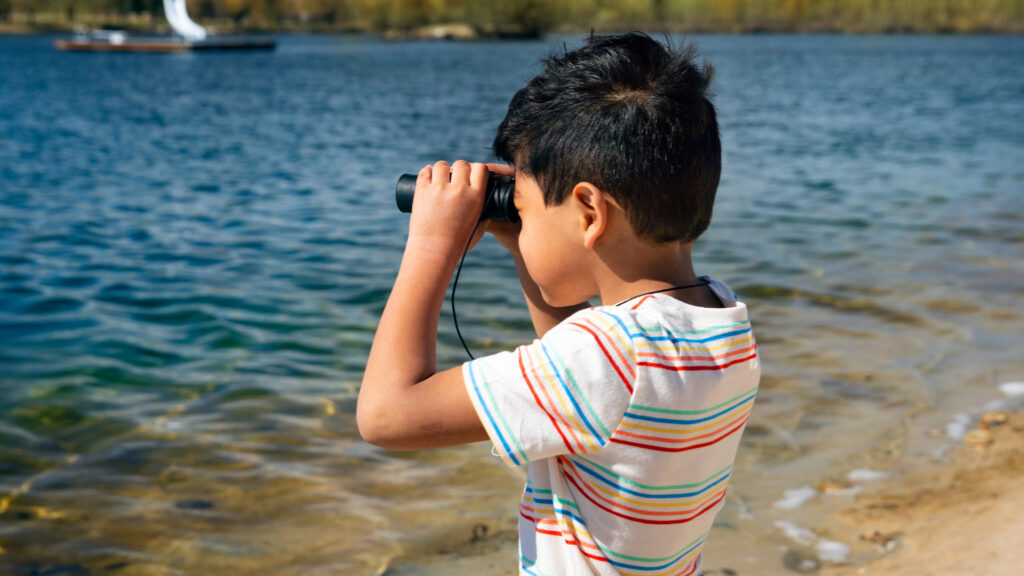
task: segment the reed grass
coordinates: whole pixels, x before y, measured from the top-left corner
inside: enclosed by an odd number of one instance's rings
[[[466,24],[482,33],[509,32],[531,33],[634,29],[682,31],[757,32],[946,32],[1024,32],[1024,0],[188,0],[189,12],[196,20],[225,29],[350,31],[379,32],[450,23]],[[69,28],[75,25],[158,26],[163,22],[162,0],[0,0],[0,23],[31,28]]]

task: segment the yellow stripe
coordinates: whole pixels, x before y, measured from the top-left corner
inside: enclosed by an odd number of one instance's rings
[[[680,568],[687,565],[692,560],[694,556],[698,554],[702,551],[703,545],[701,545],[688,555],[675,564],[673,568],[666,571],[654,573],[650,572],[621,572],[621,574],[629,576],[666,576],[678,574]]]
[[[701,352],[706,351],[710,352],[743,345],[753,342],[753,336],[748,334],[746,337],[738,340],[729,340],[723,343],[712,346],[683,346],[677,347],[670,344],[664,345],[657,345],[651,342],[645,341],[641,341],[637,342],[638,351],[641,348],[651,349],[660,352],[670,353],[675,352]]]
[[[698,508],[704,503],[710,500],[712,496],[717,495],[725,484],[711,491],[706,495],[688,500],[683,500],[670,503],[652,503],[622,496],[618,492],[583,480],[589,487],[603,493],[617,501],[622,501],[631,503],[646,507],[655,508],[693,507],[694,509]],[[678,510],[679,514],[690,510]]]
[[[554,509],[543,509],[535,508],[531,506],[533,513],[537,515],[542,515],[546,517],[555,517]]]
[[[634,364],[636,363],[636,359],[634,347],[622,339],[620,335],[620,331],[618,325],[612,320],[601,315],[597,315],[604,323],[602,332],[607,335],[611,335],[618,344],[618,350],[620,353],[624,350],[628,351],[631,358]]]
[[[577,436],[582,436],[585,441],[589,446],[591,450],[595,450],[599,447],[577,417],[575,411],[562,393],[560,385],[555,377],[541,357],[541,351],[538,346],[534,351],[539,361],[540,370],[548,383],[548,388],[558,400],[563,409],[563,415],[573,425],[577,432]],[[539,369],[534,369],[536,374]]]
[[[620,573],[626,576],[666,576],[677,574],[680,567],[687,565],[690,561],[702,551],[703,547],[703,543],[673,564],[673,567],[663,572],[654,572],[644,571],[640,572],[628,571],[624,571],[620,568]],[[578,523],[575,519],[567,515],[559,516],[559,522],[560,528],[565,524],[577,538],[579,540],[581,536],[585,537],[590,542],[596,544],[593,537],[590,533],[585,524]],[[568,525],[569,521],[572,525]]]

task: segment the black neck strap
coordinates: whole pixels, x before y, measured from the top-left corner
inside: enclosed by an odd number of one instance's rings
[[[643,293],[626,299],[614,305],[619,306],[637,298],[658,293],[666,292],[710,285],[709,281],[703,278],[700,278],[700,282],[686,285],[673,286],[666,288]]]

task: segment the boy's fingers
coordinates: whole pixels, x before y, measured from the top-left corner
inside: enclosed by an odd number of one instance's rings
[[[472,163],[470,166],[470,171],[469,178],[471,187],[476,190],[483,190],[485,189],[488,177],[488,168],[482,163]]]
[[[486,163],[485,165],[487,169],[497,174],[511,176],[515,176],[515,170],[513,166],[505,164],[491,163]]]
[[[431,165],[426,165],[418,171],[416,185],[418,187],[430,183],[431,179],[432,167]]]
[[[438,161],[433,166],[431,178],[431,183],[436,185],[438,184],[442,185],[448,182],[450,178],[450,165],[445,161]]]
[[[452,164],[451,171],[451,182],[456,183],[456,182],[461,183],[468,182],[470,173],[470,164],[464,160],[457,160]]]

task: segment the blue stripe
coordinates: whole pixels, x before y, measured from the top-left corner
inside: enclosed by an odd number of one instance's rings
[[[647,571],[661,570],[669,567],[678,562],[688,554],[697,548],[703,545],[704,540],[702,540],[682,552],[673,559],[666,563],[661,565],[643,566],[616,561],[608,558],[609,563],[615,566],[625,568],[636,570]],[[695,562],[699,562],[699,555]],[[605,554],[606,558],[609,555]]]
[[[536,503],[541,504],[553,504],[553,499],[539,499],[534,495],[534,490],[528,487],[527,486],[526,491],[527,494],[531,494],[530,498]]]
[[[573,459],[574,464],[585,471],[590,475],[610,487],[616,488],[619,491],[643,497],[655,499],[686,498],[699,495],[726,480],[731,476],[731,472],[726,474],[697,491],[671,494],[650,494],[629,489],[606,478],[595,471]]]
[[[568,516],[577,522],[581,525],[585,527],[586,523],[583,519],[570,510],[566,509],[562,507],[557,503],[553,503],[553,507],[555,511],[564,516]]]
[[[697,338],[693,339],[687,338],[668,336],[651,336],[641,331],[636,333],[630,332],[621,319],[617,316],[601,309],[599,312],[608,316],[616,321],[624,332],[631,338],[642,338],[649,341],[669,341],[675,343],[681,342],[694,343],[705,343],[721,339],[744,334],[751,332],[750,327],[703,338]]]
[[[605,445],[606,441],[594,428],[586,416],[560,373],[555,366],[554,362],[551,358],[546,346],[541,341],[540,346],[552,370],[561,384],[563,389],[569,398],[576,410],[577,414],[581,417],[588,428],[601,446]]]
[[[667,568],[678,562],[692,551],[702,546],[704,539],[703,537],[689,547],[680,552],[666,563],[659,565],[646,566],[628,563],[611,559],[608,556],[609,549],[599,546],[610,564],[617,567],[643,571],[652,571]],[[571,518],[582,526],[586,528],[586,522],[570,510],[563,507],[556,503],[552,503],[557,513]],[[525,571],[529,569],[524,564],[521,564]],[[521,561],[528,560],[524,557],[521,557]]]
[[[688,548],[680,552],[665,564],[648,566],[627,563],[609,558],[609,549],[599,546],[610,564],[617,567],[645,571],[650,571],[663,569],[677,563],[688,554],[702,545],[705,540],[702,538]],[[570,511],[561,508],[555,503],[556,511],[572,518],[586,528],[586,523],[581,519]]]
[[[753,401],[757,394],[755,391],[745,399],[732,406],[710,416],[697,419],[677,419],[649,416],[632,413],[627,411],[624,417],[640,420],[663,423],[676,424],[694,424],[708,421],[734,410],[743,405]]]
[[[469,370],[472,385],[480,405],[483,409],[491,425],[492,430],[496,433],[504,448],[504,451],[517,466],[521,465],[498,426],[480,392],[475,375],[474,367],[475,363],[470,363]]]

